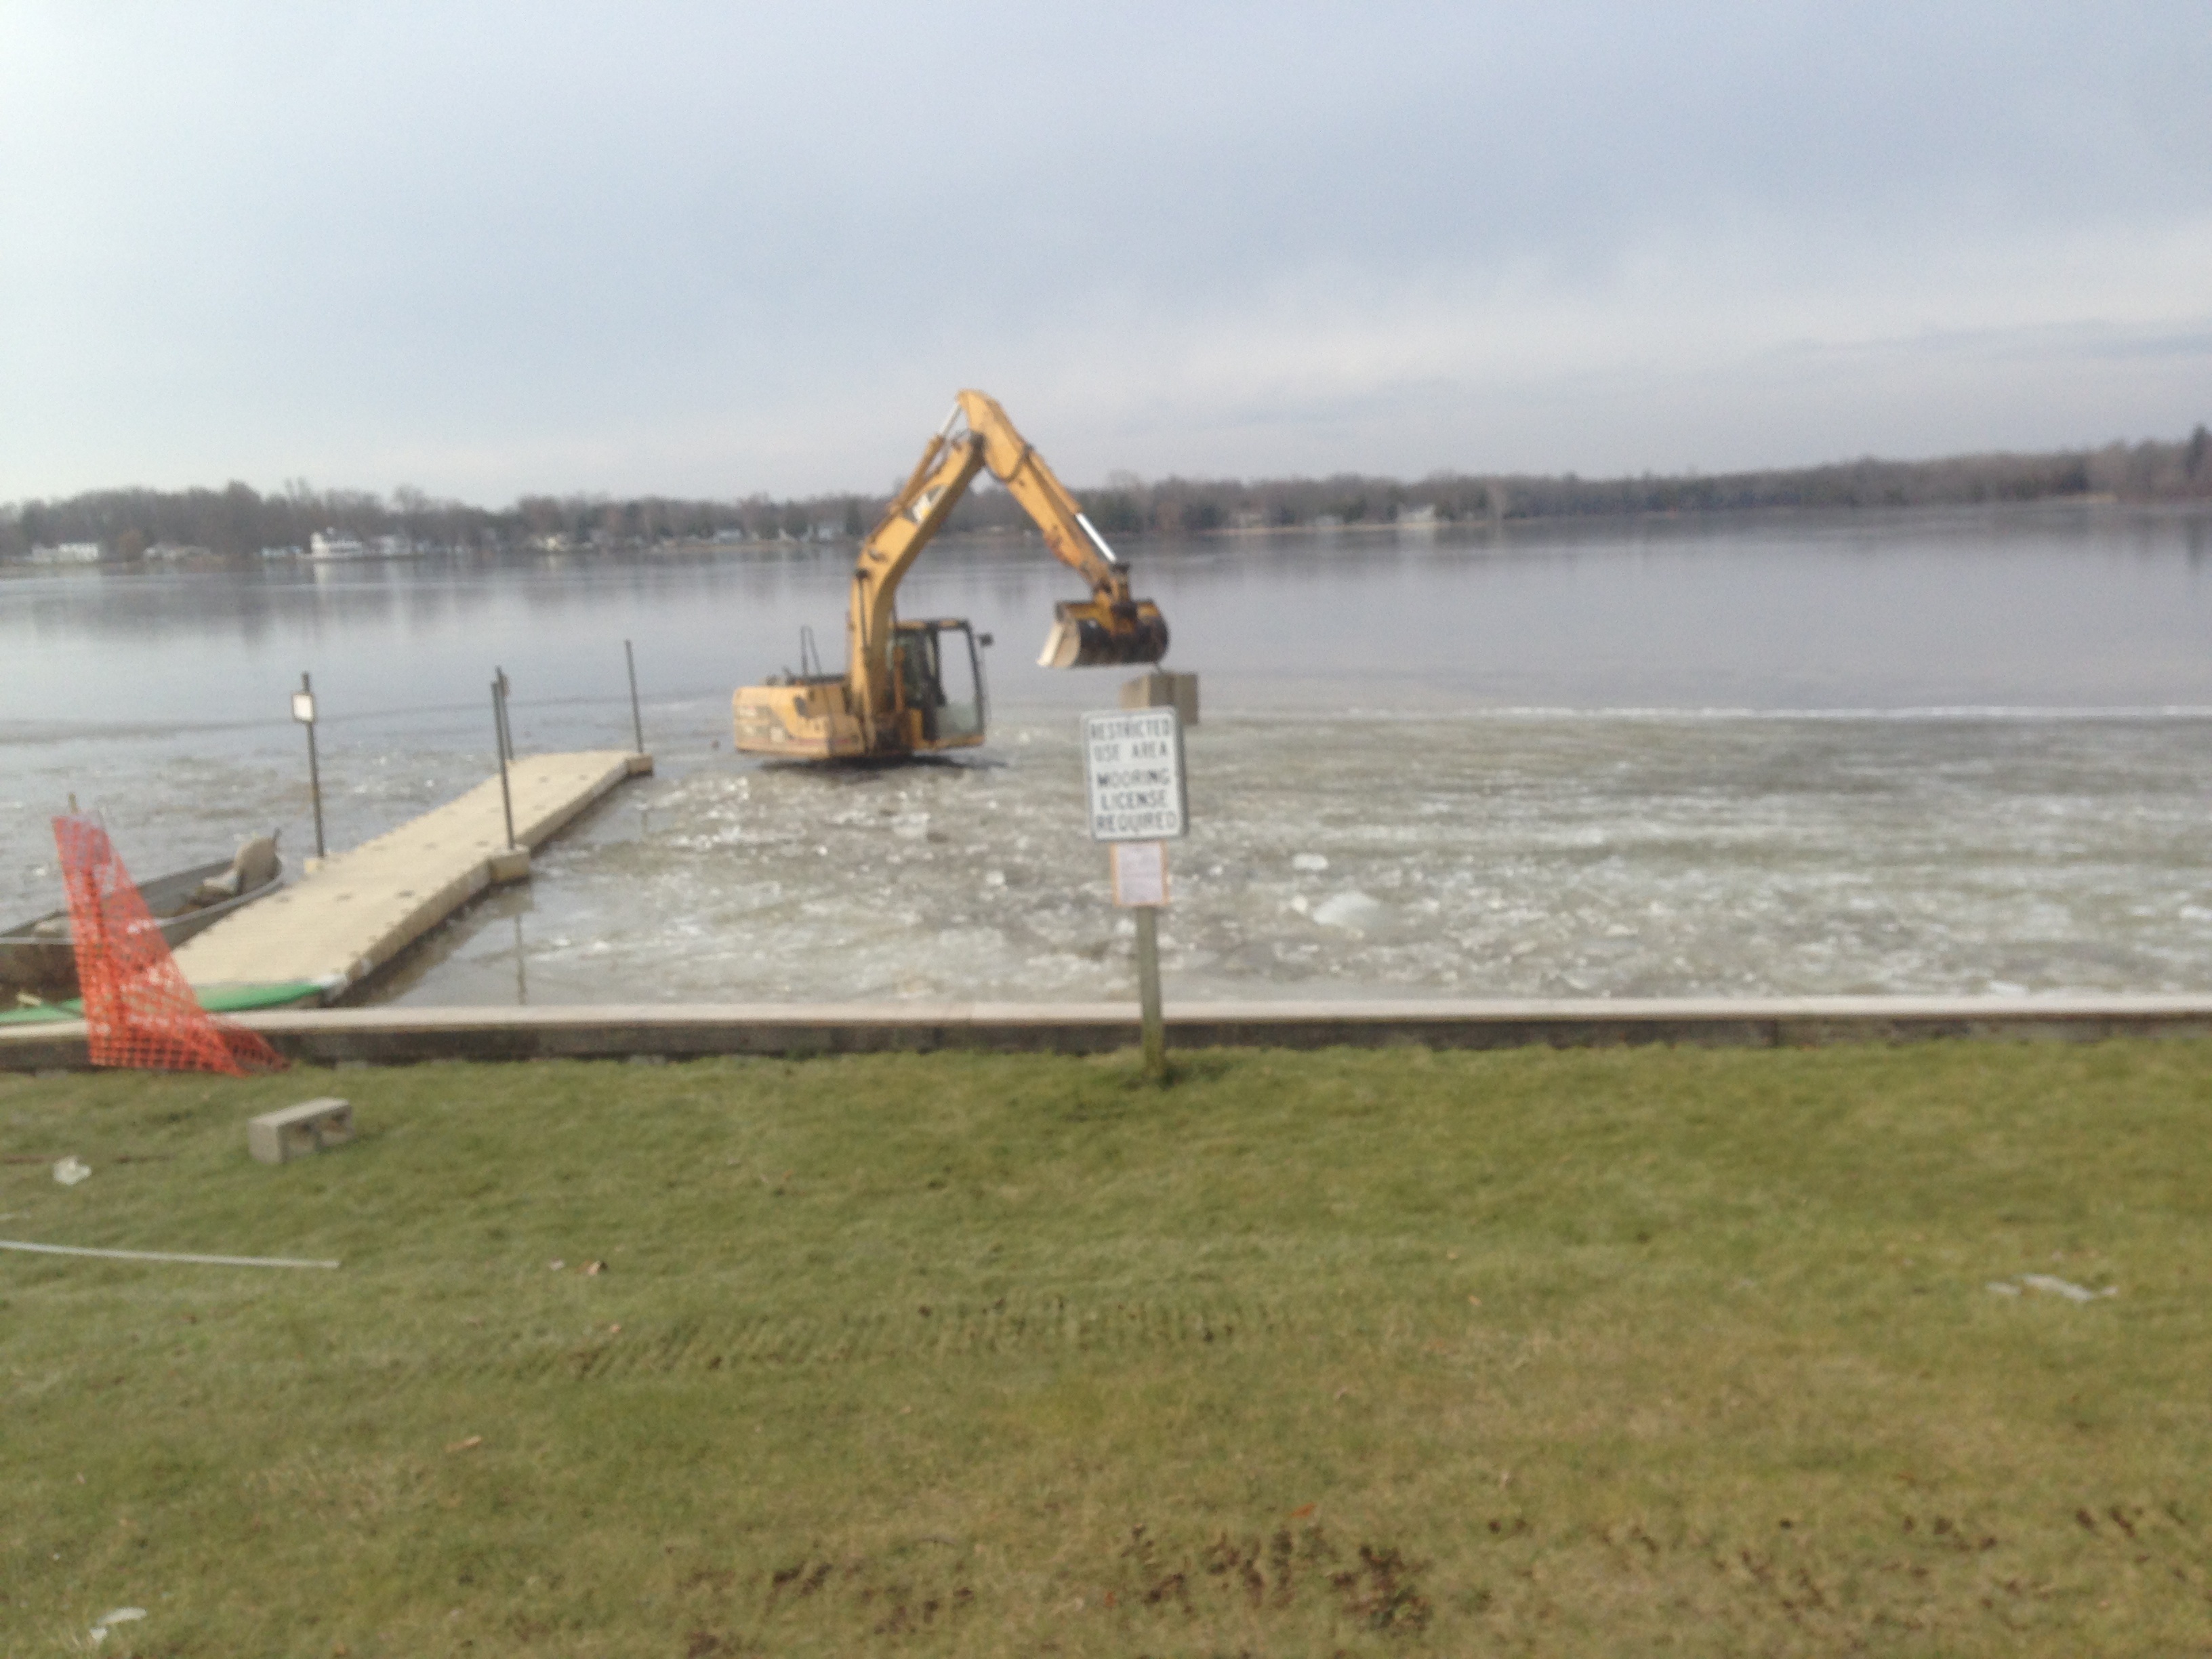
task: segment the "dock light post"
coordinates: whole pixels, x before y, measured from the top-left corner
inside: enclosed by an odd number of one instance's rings
[[[306,726],[317,854],[319,860],[325,856],[324,817],[319,789],[319,767],[315,737],[316,708],[309,675],[303,671],[301,688],[291,696],[292,719]]]
[[[515,846],[508,765],[511,750],[506,706],[507,682],[503,671],[498,671],[497,677],[490,684],[496,750],[498,757],[507,850],[512,851]]]

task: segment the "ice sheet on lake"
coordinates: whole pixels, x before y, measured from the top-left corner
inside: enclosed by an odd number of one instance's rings
[[[1833,722],[1579,720],[1281,722],[1212,715],[1190,738],[1194,831],[1175,846],[1162,957],[1171,994],[1188,998],[1634,995],[2203,990],[2212,981],[2212,883],[2201,865],[2202,777],[2212,773],[2212,722]],[[1133,994],[1133,945],[1114,925],[1103,850],[1085,838],[1073,726],[1007,719],[975,763],[836,774],[755,768],[720,753],[678,757],[542,854],[529,890],[473,910],[386,988],[410,1001],[511,1000],[522,978],[531,1000],[1091,1000]]]

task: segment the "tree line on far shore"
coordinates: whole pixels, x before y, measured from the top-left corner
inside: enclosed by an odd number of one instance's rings
[[[1632,514],[1946,506],[2098,498],[2132,501],[2212,501],[2212,433],[2200,423],[2188,438],[2029,455],[1990,454],[1918,461],[1864,460],[1799,469],[1609,478],[1440,473],[1416,482],[1358,475],[1243,481],[1112,475],[1102,488],[1078,492],[1093,521],[1108,537],[1201,535],[1435,523],[1504,526],[1507,521]],[[887,496],[845,494],[780,499],[760,494],[728,501],[530,495],[499,510],[436,499],[404,485],[388,496],[357,490],[318,490],[296,479],[268,495],[235,481],[222,489],[111,489],[0,506],[0,560],[25,560],[61,548],[107,563],[203,555],[239,557],[306,554],[319,534],[337,545],[392,552],[511,550],[610,550],[694,544],[856,539],[886,511]],[[1018,505],[1001,491],[972,490],[951,521],[953,531],[1009,533],[1030,527]]]

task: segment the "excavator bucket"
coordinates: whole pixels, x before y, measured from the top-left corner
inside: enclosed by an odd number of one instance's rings
[[[1168,650],[1169,629],[1155,603],[1144,599],[1120,608],[1096,600],[1089,602],[1060,602],[1055,605],[1055,619],[1037,660],[1040,666],[1055,668],[1149,664],[1159,662]]]

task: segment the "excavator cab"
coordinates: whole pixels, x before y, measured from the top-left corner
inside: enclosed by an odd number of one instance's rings
[[[964,619],[896,622],[891,647],[896,714],[908,748],[919,752],[981,744],[986,730],[987,702],[980,647],[991,643],[991,635],[976,635]]]

